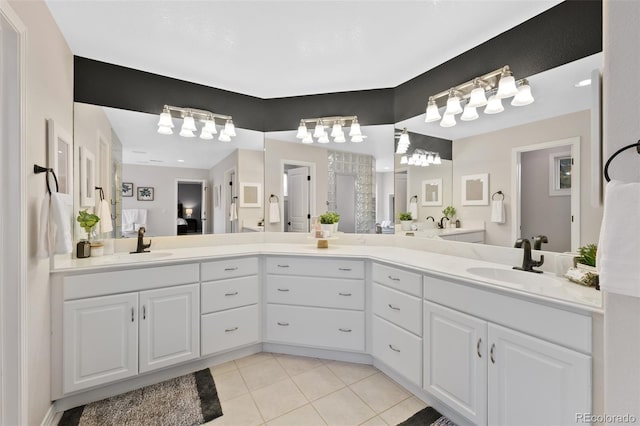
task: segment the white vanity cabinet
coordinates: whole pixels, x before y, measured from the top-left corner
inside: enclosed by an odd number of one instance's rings
[[[266,262],[266,340],[272,343],[290,344],[360,352],[365,350],[364,277],[364,262],[359,260],[327,259],[316,259],[292,257],[267,257]]]
[[[425,298],[436,299],[437,303],[428,300],[424,302],[424,377],[423,388],[477,425],[503,425],[538,424],[559,425],[575,423],[575,413],[591,412],[591,356],[546,340],[551,339],[567,342],[590,354],[590,341],[583,341],[583,337],[591,334],[591,324],[588,317],[554,308],[504,296],[434,278],[425,278]],[[496,323],[516,324],[539,338]],[[565,317],[563,322],[550,323],[550,318]]]

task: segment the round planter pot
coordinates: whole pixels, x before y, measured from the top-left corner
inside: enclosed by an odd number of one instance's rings
[[[331,236],[332,232],[333,232],[334,224],[321,224],[322,236],[326,238]]]
[[[401,225],[401,230],[406,231],[411,231],[411,227],[413,222],[412,220],[408,220],[406,221],[400,221]]]

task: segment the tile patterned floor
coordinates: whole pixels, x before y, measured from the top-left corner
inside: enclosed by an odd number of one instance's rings
[[[427,405],[372,366],[311,358],[267,353],[259,353],[210,368],[216,384],[224,415],[206,425],[211,426],[320,426],[395,425],[405,420]]]

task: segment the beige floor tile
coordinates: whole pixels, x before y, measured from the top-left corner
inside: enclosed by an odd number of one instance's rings
[[[255,426],[263,424],[264,421],[250,394],[247,394],[228,401],[222,402],[223,416],[220,417],[206,424],[210,426]]]
[[[266,352],[261,352],[242,358],[234,360],[238,368],[244,367],[253,364],[267,360],[273,359],[273,354]]]
[[[427,406],[425,403],[414,396],[412,396],[387,410],[379,415],[385,422],[391,425],[396,425],[406,420],[419,411]]]
[[[227,401],[248,393],[249,391],[242,376],[238,370],[229,371],[231,372],[216,375],[214,379],[218,396],[221,401]]]
[[[353,393],[349,388],[345,388],[313,402],[314,406],[328,425],[343,426],[358,425],[376,415],[355,393]]]
[[[375,367],[365,364],[349,363],[338,361],[333,361],[326,364],[345,384],[349,385],[379,372]]]
[[[281,416],[286,413],[307,404],[307,400],[290,378],[283,380],[252,392],[253,397],[262,415],[267,422]]]
[[[216,377],[218,375],[227,373],[233,371],[237,371],[238,369],[234,361],[229,361],[215,366],[212,366],[210,369],[212,376]]]
[[[276,358],[281,365],[290,376],[294,376],[303,373],[319,366],[323,365],[323,363],[320,359],[314,358],[297,356],[289,355],[275,355]]]
[[[261,388],[287,378],[289,377],[286,372],[274,358],[271,358],[260,362],[251,364],[246,366],[240,367],[240,371],[248,387],[251,391]]]
[[[392,407],[410,396],[410,394],[382,373],[378,373],[360,381],[350,386],[353,391],[378,414]]]
[[[387,424],[383,419],[378,416],[375,417],[361,424],[361,426],[387,426]],[[391,425],[396,425],[396,422]]]
[[[317,412],[312,405],[308,404],[273,420],[267,423],[267,426],[325,426],[326,424],[319,414]]]
[[[330,369],[323,365],[319,367],[293,377],[292,379],[300,389],[310,402],[345,387],[345,385]]]

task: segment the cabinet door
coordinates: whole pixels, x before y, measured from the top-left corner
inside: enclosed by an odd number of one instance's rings
[[[477,425],[487,425],[487,354],[486,350],[487,332],[487,323],[474,317],[428,302],[424,302],[424,370],[423,387],[428,391],[449,405]]]
[[[137,292],[117,295],[97,297],[63,302],[63,392],[67,393],[136,375],[138,371],[138,320],[137,316],[138,296]]]
[[[539,339],[502,327],[489,324],[489,424],[514,426],[519,425],[561,425],[576,424],[576,413],[591,413],[591,357]]]
[[[140,292],[140,373],[164,367],[199,357],[199,327],[200,323],[199,302],[199,284],[188,285]]]

